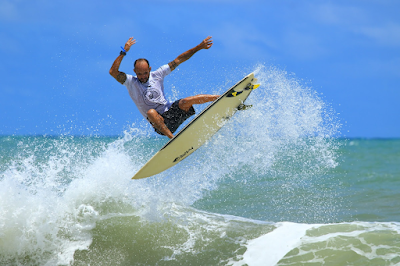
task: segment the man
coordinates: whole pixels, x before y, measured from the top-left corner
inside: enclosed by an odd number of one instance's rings
[[[167,101],[164,94],[164,78],[174,70],[177,66],[186,61],[197,52],[203,49],[209,49],[213,44],[211,37],[208,37],[195,47],[179,55],[176,59],[152,72],[148,60],[142,58],[135,61],[134,66],[134,71],[137,77],[120,72],[119,68],[123,58],[136,41],[131,37],[126,43],[123,50],[114,62],[109,72],[117,81],[126,86],[131,97],[141,113],[152,125],[157,133],[173,139],[173,134],[184,121],[195,113],[193,106],[195,104],[201,104],[216,100],[220,95],[197,95],[184,98],[176,101],[172,103]]]

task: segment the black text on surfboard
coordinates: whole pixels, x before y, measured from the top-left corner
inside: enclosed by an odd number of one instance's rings
[[[193,150],[194,148],[192,147],[186,151],[181,155],[175,158],[173,162],[175,163],[176,162],[180,160],[189,154],[189,152]]]

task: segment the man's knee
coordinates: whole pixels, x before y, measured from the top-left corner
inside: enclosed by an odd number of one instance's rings
[[[158,114],[156,110],[155,109],[151,109],[147,111],[147,116],[156,116]]]
[[[151,122],[153,122],[157,119],[161,119],[160,118],[163,120],[161,115],[154,109],[149,109],[151,110],[148,110],[146,114],[147,114],[147,116]]]
[[[180,99],[179,103],[179,107],[180,109],[185,111],[186,113],[192,106],[192,105],[191,101],[193,97],[188,97],[186,98]]]
[[[186,105],[188,102],[189,98],[182,98],[184,99],[180,99],[179,104],[179,106],[184,105]]]

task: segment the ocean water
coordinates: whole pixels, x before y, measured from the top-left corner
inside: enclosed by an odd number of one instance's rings
[[[130,180],[134,173],[166,143],[168,139],[155,136],[147,127],[133,124],[129,130],[116,137],[94,136],[0,136],[0,265],[400,265],[400,139],[339,139],[341,123],[334,110],[313,90],[282,70],[260,66],[255,70],[261,86],[251,94],[247,102],[254,107],[238,113],[204,146],[176,166],[155,176],[140,180]]]

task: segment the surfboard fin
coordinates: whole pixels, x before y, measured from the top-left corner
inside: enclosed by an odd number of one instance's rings
[[[256,84],[252,85],[252,88],[250,89],[254,90],[257,89],[260,85],[261,84]]]
[[[246,110],[252,107],[252,105],[250,105],[240,104],[237,108],[238,111]]]

